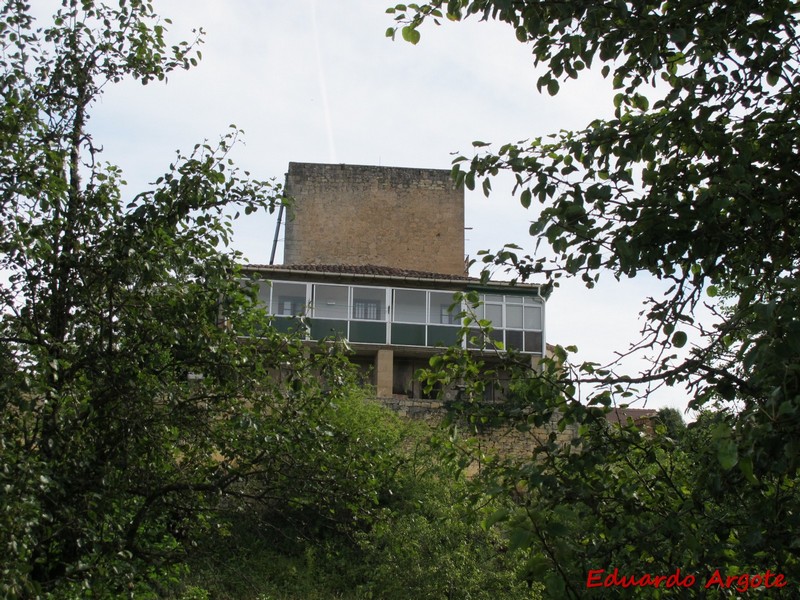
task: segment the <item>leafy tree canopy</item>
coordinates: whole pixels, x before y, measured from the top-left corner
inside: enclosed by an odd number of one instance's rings
[[[530,45],[537,64],[544,69],[537,86],[555,96],[562,80],[577,78],[588,68],[600,69],[617,90],[614,119],[593,121],[584,129],[485,150],[472,158],[457,157],[453,173],[469,187],[504,170],[514,173],[521,205],[541,204],[530,234],[547,241],[556,255],[555,263],[510,246],[484,256],[484,262],[513,267],[522,279],[541,273],[553,279],[563,274],[580,275],[590,288],[605,271],[619,278],[648,273],[671,284],[664,298],[649,300],[644,346],[655,354],[650,371],[634,381],[688,382],[695,391],[691,406],[697,409],[714,397],[742,399],[742,426],[751,432],[743,437],[743,452],[759,460],[763,469],[798,467],[793,439],[797,426],[800,309],[796,283],[800,261],[800,243],[794,232],[799,214],[800,179],[796,173],[800,127],[798,120],[800,69],[797,6],[794,2],[664,3],[507,2],[498,0],[443,0],[388,9],[397,15],[404,38],[416,44],[427,20],[493,19],[508,24],[521,42]],[[694,310],[704,298],[733,293],[735,304],[712,330],[695,321]],[[699,340],[686,359],[678,359],[675,349],[685,346],[691,329]],[[615,381],[583,370],[583,380],[604,383]]]
[[[554,260],[510,245],[485,254],[484,262],[509,268],[520,278],[578,276],[591,288],[605,273],[620,279],[646,273],[668,283],[664,297],[648,299],[644,336],[639,346],[653,358],[647,372],[624,377],[591,363],[570,367],[563,348],[527,392],[530,402],[523,428],[559,410],[563,425],[577,425],[583,452],[547,445],[547,458],[504,471],[505,489],[517,489],[524,480],[530,502],[512,523],[520,546],[530,549],[532,570],[549,578],[553,597],[585,593],[580,578],[595,565],[609,566],[712,569],[716,563],[740,570],[780,566],[796,575],[798,542],[788,521],[774,518],[795,514],[800,431],[800,239],[796,234],[800,208],[800,180],[795,169],[800,152],[800,35],[797,2],[740,0],[725,3],[676,1],[576,2],[481,0],[436,0],[390,8],[399,23],[386,32],[417,44],[427,21],[495,20],[510,26],[510,34],[530,47],[539,70],[538,89],[556,96],[563,82],[598,69],[616,91],[613,118],[591,121],[584,129],[493,147],[476,141],[476,156],[455,158],[454,176],[471,189],[479,185],[489,194],[491,177],[505,170],[516,177],[516,193],[523,207],[539,206],[529,233],[550,245]],[[675,451],[665,439],[643,440],[640,432],[611,434],[602,425],[602,408],[633,400],[633,383],[688,384],[692,408],[709,410],[701,426],[689,430]],[[712,328],[696,320],[696,310],[707,298],[732,298]],[[584,404],[577,402],[582,382],[600,386]],[[717,507],[714,519],[705,516],[705,505]]]
[[[280,187],[235,171],[227,155],[239,132],[179,155],[153,186],[129,195],[119,167],[101,162],[101,149],[87,129],[92,107],[106,87],[128,77],[146,84],[196,64],[200,39],[172,44],[150,1],[124,0],[112,3],[64,0],[51,21],[37,23],[25,1],[8,1],[0,6],[0,296],[0,505],[0,597],[148,597],[167,584],[200,532],[223,525],[221,512],[246,509],[263,511],[273,531],[284,532],[357,527],[368,518],[395,467],[383,437],[364,432],[352,438],[342,414],[355,391],[353,370],[335,346],[310,350],[296,337],[276,334],[257,305],[255,291],[240,282],[237,253],[225,251],[235,211],[271,210],[281,199]]]

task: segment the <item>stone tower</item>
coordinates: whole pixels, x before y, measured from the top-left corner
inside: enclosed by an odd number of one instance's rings
[[[289,163],[286,192],[294,201],[288,212],[285,233],[284,261],[285,265],[372,265],[461,276],[465,274],[464,249],[464,189],[455,186],[448,170],[305,163]]]

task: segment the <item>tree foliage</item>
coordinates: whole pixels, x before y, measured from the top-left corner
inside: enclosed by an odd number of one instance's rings
[[[255,291],[242,283],[236,253],[225,250],[234,214],[271,209],[282,200],[280,187],[236,171],[227,155],[239,132],[178,155],[162,177],[134,195],[127,192],[120,167],[101,162],[101,150],[88,128],[91,109],[107,86],[129,78],[145,84],[197,63],[200,38],[172,44],[150,1],[124,0],[117,3],[65,0],[50,22],[37,23],[25,1],[4,2],[0,10],[0,254],[2,312],[0,316],[0,535],[0,594],[4,597],[146,597],[167,583],[199,532],[222,524],[221,510],[260,510],[272,516],[274,531],[353,528],[370,514],[393,469],[391,460],[369,434],[356,438],[342,428],[337,406],[355,392],[353,369],[334,345],[308,350],[299,339],[273,332],[266,314],[257,308]]]
[[[545,536],[531,535],[529,547],[543,552],[541,565],[564,586],[576,583],[564,567],[596,546],[595,560],[634,566],[670,557],[674,566],[705,569],[717,564],[738,565],[738,569],[778,567],[797,573],[794,527],[773,517],[796,514],[800,385],[800,297],[798,291],[800,248],[795,230],[800,214],[800,180],[796,172],[800,134],[800,34],[796,1],[701,3],[683,1],[575,2],[476,0],[435,1],[392,8],[406,41],[417,43],[425,22],[476,18],[506,23],[519,41],[530,46],[539,71],[538,88],[556,96],[563,81],[579,78],[590,69],[599,70],[615,89],[613,118],[594,120],[583,129],[490,148],[477,141],[478,155],[455,159],[454,176],[470,189],[505,170],[514,174],[518,199],[524,207],[539,206],[529,233],[550,245],[554,259],[511,246],[484,254],[486,264],[506,266],[520,278],[578,276],[591,288],[606,273],[618,278],[648,274],[669,283],[665,296],[648,300],[643,340],[638,344],[652,359],[646,373],[624,376],[592,363],[547,367],[543,376],[553,386],[543,410],[560,409],[564,420],[581,427],[583,448],[595,448],[594,411],[635,398],[634,383],[687,384],[693,409],[714,409],[718,417],[705,431],[704,444],[683,451],[675,469],[661,467],[660,451],[628,435],[604,437],[599,458],[552,448],[549,460],[512,470],[528,481],[533,495],[556,511],[549,494],[565,502],[576,497],[610,499],[591,507],[592,522],[571,513],[562,520],[595,530],[580,548],[563,539],[573,554],[546,553]],[[720,295],[735,298],[712,327],[697,321],[696,307]],[[616,515],[641,536],[602,528]],[[576,401],[580,384],[598,385],[585,407]],[[684,556],[663,552],[651,540],[664,535]],[[707,518],[700,505],[716,506],[724,517]],[[635,551],[627,560],[618,553],[624,540]],[[682,532],[674,537],[668,533],[676,518]],[[527,524],[551,521],[528,514]],[[611,481],[599,468],[621,475]]]
[[[234,520],[229,535],[212,535],[191,555],[192,569],[185,582],[189,585],[180,599],[185,600],[193,597],[238,600],[278,597],[293,600],[340,598],[345,599],[371,599],[444,598],[470,600],[504,598],[540,600],[538,586],[531,586],[518,576],[525,557],[507,552],[507,543],[499,530],[481,528],[479,514],[465,500],[468,482],[454,478],[439,441],[432,441],[429,427],[404,421],[381,406],[352,402],[342,416],[353,435],[368,435],[388,452],[403,457],[391,486],[376,509],[369,526],[351,535],[328,535],[309,540],[274,537],[262,515],[245,511]],[[490,511],[498,502],[508,504],[508,500],[489,501],[483,512]]]

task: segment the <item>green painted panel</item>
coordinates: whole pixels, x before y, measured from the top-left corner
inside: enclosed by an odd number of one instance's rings
[[[299,330],[303,327],[299,319],[291,317],[284,317],[274,316],[272,320],[272,325],[278,332],[285,333],[295,332]]]
[[[362,321],[350,321],[350,332],[349,341],[353,342],[386,344],[386,323],[381,321],[372,322]]]
[[[441,345],[448,346],[455,345],[458,340],[459,327],[452,327],[437,325],[428,325],[428,346],[436,346]]]
[[[425,346],[425,325],[405,324],[393,323],[391,327],[391,343],[395,345],[404,345]]]
[[[347,334],[347,320],[323,319],[311,319],[311,339],[317,340],[334,337],[346,338]]]

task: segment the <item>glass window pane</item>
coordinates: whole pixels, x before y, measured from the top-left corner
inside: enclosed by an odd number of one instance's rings
[[[521,296],[505,296],[505,300],[507,304],[522,304],[523,301]]]
[[[485,310],[485,305],[481,304],[481,305],[474,307],[470,305],[469,307],[469,311],[475,318],[480,320],[484,318]]]
[[[417,290],[407,290],[397,289],[394,293],[394,304],[393,319],[395,322],[416,323],[426,323],[426,292]]]
[[[314,317],[319,318],[344,319],[348,319],[348,287],[335,285],[314,285]]]
[[[487,294],[482,296],[482,301],[489,303],[503,303],[503,295]]]
[[[485,310],[485,318],[489,320],[494,328],[503,328],[502,311],[502,305],[494,304],[487,304],[484,306]]]
[[[513,349],[521,351],[523,350],[523,332],[521,331],[506,330],[506,349]]]
[[[269,313],[270,309],[270,297],[272,286],[270,282],[266,281],[260,281],[256,283],[258,290],[257,296],[258,298],[259,304],[266,308]]]
[[[448,292],[430,292],[429,318],[431,323],[442,324],[459,324],[458,316],[460,309],[457,305],[452,312],[448,309],[454,303],[453,294]]]
[[[542,353],[542,349],[543,341],[541,332],[524,332],[525,341],[524,339],[525,349],[524,347],[525,352],[528,352],[540,354]]]
[[[272,313],[278,315],[290,316],[304,314],[307,302],[306,297],[306,285],[302,284],[281,282],[273,282],[272,286],[273,290],[272,296],[273,300]]]
[[[352,318],[362,320],[379,320],[384,321],[386,315],[385,302],[386,292],[385,288],[375,288],[353,287],[353,297]]]
[[[523,329],[523,307],[518,305],[507,305],[506,309],[507,327],[518,329]]]
[[[529,330],[542,330],[542,309],[538,306],[524,306],[524,329]]]
[[[538,299],[533,297],[524,297],[524,303],[527,307],[528,306],[538,305],[539,303]]]

